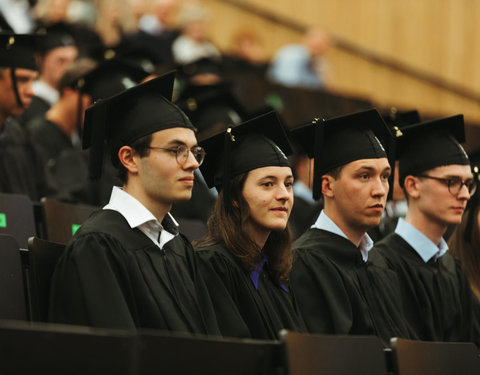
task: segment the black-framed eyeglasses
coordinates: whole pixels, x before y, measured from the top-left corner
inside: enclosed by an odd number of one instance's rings
[[[437,177],[428,175],[423,175],[421,174],[416,177],[433,179],[441,182],[447,186],[449,191],[452,195],[457,196],[460,192],[463,186],[465,185],[471,197],[476,191],[477,185],[473,179],[469,179],[465,181],[458,177],[444,178]]]
[[[200,166],[204,160],[206,153],[204,149],[200,146],[195,146],[189,149],[186,145],[182,144],[175,148],[171,148],[155,147],[151,146],[147,149],[156,149],[168,151],[172,153],[175,153],[177,162],[181,165],[184,165],[188,159],[189,153],[190,151]]]

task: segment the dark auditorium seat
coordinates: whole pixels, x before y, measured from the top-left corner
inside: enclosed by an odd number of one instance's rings
[[[216,339],[163,334],[158,332],[144,330],[140,332],[138,358],[138,374],[147,375],[156,375],[160,373],[180,375],[202,374],[215,375],[266,375],[283,374],[282,367],[282,348],[279,342],[269,341],[233,339]]]
[[[20,194],[14,194],[0,193],[0,233],[9,234],[15,238],[21,248],[26,248],[29,237],[37,235],[35,227],[34,211],[32,202],[28,196]]]
[[[97,329],[85,327],[50,324],[7,322],[0,322],[0,367],[3,373],[11,375],[36,373],[43,374],[95,375],[99,374],[134,375],[166,374],[183,375],[201,374],[216,375],[273,375],[284,374],[281,367],[282,359],[282,348],[279,342],[268,341],[193,337],[184,335],[163,333],[159,331]]]
[[[476,346],[472,343],[438,342],[415,341],[397,338],[392,338],[391,341],[394,374],[399,375],[469,375],[480,374],[480,358]]]
[[[118,331],[96,330],[87,327],[38,324],[40,323],[0,322],[0,368],[2,374],[16,375],[35,374],[101,375],[113,374],[118,375],[133,375],[138,373],[135,371],[133,337],[130,331]]]
[[[27,315],[26,304],[22,271],[20,254],[18,242],[12,236],[4,234],[0,234],[0,319],[27,320]]]
[[[44,220],[44,225],[46,229],[46,239],[50,241],[61,243],[67,243],[81,224],[94,212],[99,209],[98,207],[80,204],[74,204],[61,202],[52,198],[43,198],[42,200]]]
[[[65,249],[65,245],[44,240],[36,237],[29,238],[28,250],[22,252],[22,260],[27,288],[28,307],[30,314],[30,319],[34,321],[47,322],[48,305],[50,286],[50,281],[54,271],[57,260]]]
[[[344,375],[355,374],[384,375],[388,373],[386,359],[381,341],[373,336],[342,336],[307,334],[298,333],[282,330],[281,335],[285,347],[286,359],[286,375]]]

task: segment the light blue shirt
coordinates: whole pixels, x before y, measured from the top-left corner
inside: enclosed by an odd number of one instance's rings
[[[312,194],[312,190],[302,182],[300,181],[295,181],[293,185],[293,191],[295,196],[301,198],[307,202],[313,204],[316,202],[313,198]]]
[[[438,246],[417,229],[413,226],[405,221],[404,219],[400,218],[394,232],[404,239],[418,254],[426,264],[432,257],[435,261],[448,251],[448,246],[445,240],[442,238]]]
[[[161,250],[165,244],[175,237],[178,233],[172,233],[166,230],[156,218],[144,205],[131,195],[118,187],[114,186],[112,192],[109,203],[103,208],[113,210],[119,212],[126,220],[132,229],[137,228],[141,231],[157,245]],[[178,224],[171,215],[167,213],[168,217],[172,221],[174,225],[178,227]]]
[[[315,228],[324,230],[335,234],[345,238],[350,241],[348,238],[340,228],[325,214],[324,210],[322,210],[319,216],[316,221],[310,228]],[[363,261],[366,262],[368,259],[368,253],[372,248],[374,244],[372,240],[366,232],[362,238],[358,247],[361,253]]]

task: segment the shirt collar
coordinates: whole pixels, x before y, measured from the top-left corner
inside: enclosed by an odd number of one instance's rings
[[[109,203],[102,209],[112,209],[122,214],[130,226],[132,228],[136,228],[146,223],[151,222],[157,223],[164,229],[174,235],[178,234],[178,224],[172,216],[168,212],[167,214],[161,224],[160,224],[156,218],[142,203],[119,187],[114,186],[112,192]]]
[[[312,226],[312,228],[316,228],[330,232],[345,238],[350,241],[343,231],[328,217],[326,213],[322,210],[319,216],[316,221]],[[372,249],[374,242],[366,232],[360,242],[358,248],[361,252],[362,258],[365,262],[368,260],[368,252]]]
[[[405,240],[418,254],[426,264],[432,258],[436,260],[448,251],[448,246],[443,237],[438,245],[433,242],[421,232],[402,218],[400,218],[397,225],[395,232],[397,234]]]
[[[268,260],[267,259],[264,255],[261,261],[257,266],[250,274],[250,278],[256,290],[258,290],[258,284],[260,276],[266,263],[268,264]],[[280,284],[280,287],[286,292],[288,292],[288,290],[284,284]]]
[[[59,99],[59,94],[58,90],[57,90],[46,83],[42,81],[35,81],[33,85],[33,89],[36,96],[41,98],[47,102],[51,105],[55,104]]]

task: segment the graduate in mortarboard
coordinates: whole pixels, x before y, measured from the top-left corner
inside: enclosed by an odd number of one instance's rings
[[[405,217],[407,210],[407,204],[403,190],[400,186],[398,175],[398,158],[395,163],[393,182],[393,186],[390,187],[391,194],[386,204],[385,209],[380,222],[379,225],[367,232],[374,242],[378,241],[394,231],[397,222],[400,217]],[[408,111],[399,111],[395,108],[391,108],[390,111],[382,116],[387,126],[391,127],[394,132],[398,132],[405,126],[421,122],[418,111],[414,110]]]
[[[473,178],[469,158],[459,143],[465,140],[463,115],[455,116],[408,126],[403,128],[398,138],[399,180],[407,196],[408,209],[405,219],[400,219],[394,232],[378,243],[374,249],[386,258],[390,266],[397,273],[409,323],[414,329],[420,339],[438,341],[474,341],[478,343],[478,333],[474,327],[476,318],[474,314],[476,301],[469,286],[467,278],[459,263],[448,252],[448,247],[443,237],[449,224],[460,224],[467,203],[476,190],[476,184]]]
[[[54,322],[101,327],[129,329],[142,327],[177,332],[219,335],[218,328],[206,288],[198,274],[191,244],[179,231],[176,221],[169,213],[173,202],[190,199],[193,182],[193,173],[203,161],[205,151],[198,146],[193,125],[180,109],[170,101],[173,89],[174,73],[168,74],[129,89],[108,99],[100,100],[86,112],[83,140],[83,147],[90,149],[90,177],[99,178],[102,173],[104,146],[110,150],[113,164],[117,167],[123,187],[114,187],[108,204],[89,218],[76,233],[57,264],[52,280],[50,308],[50,320]]]
[[[48,27],[41,27],[36,32],[40,37],[35,58],[39,68],[39,75],[33,86],[35,94],[30,107],[18,118],[22,125],[25,125],[34,118],[43,116],[46,111],[55,103],[58,101],[60,95],[59,86],[61,79],[69,65],[74,62],[78,55],[78,49],[70,27],[63,23],[57,23]]]
[[[271,111],[200,142],[208,154],[201,170],[209,186],[215,186],[219,192],[214,211],[208,221],[208,236],[195,246],[200,262],[200,270],[207,283],[222,334],[231,337],[247,337],[261,339],[277,339],[279,331],[283,328],[296,331],[303,331],[303,322],[297,310],[295,301],[288,284],[292,259],[291,238],[287,223],[293,203],[293,175],[287,156],[291,151],[288,139],[277,114]]]
[[[411,337],[410,330],[403,319],[401,301],[396,290],[398,286],[394,272],[383,266],[370,266],[369,259],[373,243],[366,231],[378,225],[385,206],[392,172],[389,149],[393,141],[392,134],[376,110],[372,109],[327,120],[316,119],[311,123],[293,130],[292,135],[314,161],[313,195],[316,200],[323,194],[324,208],[314,223],[294,244],[294,261],[291,276],[291,284],[309,332],[325,334],[358,335],[376,335],[388,346],[390,337]]]
[[[33,95],[33,83],[39,73],[34,58],[37,39],[31,35],[24,35],[2,32],[0,36],[0,192],[26,194],[33,200],[38,200],[46,193],[42,166],[37,163],[37,158],[34,152],[28,135],[18,122],[14,116],[18,116],[30,105]]]

